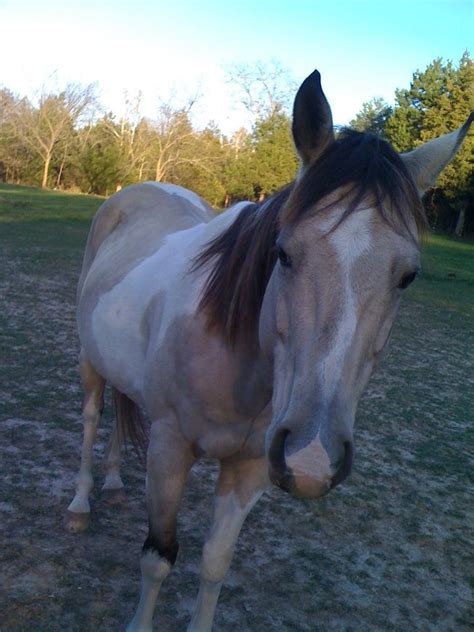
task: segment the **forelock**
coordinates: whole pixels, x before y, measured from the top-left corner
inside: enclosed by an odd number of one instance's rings
[[[309,213],[344,202],[347,206],[338,224],[343,221],[364,201],[369,199],[385,221],[399,232],[411,232],[410,227],[414,219],[418,230],[424,231],[427,226],[425,212],[416,187],[401,158],[388,143],[375,134],[358,132],[348,129],[343,129],[336,139],[316,161],[309,165],[295,185],[291,195],[280,216],[280,225],[294,224],[307,217]],[[329,197],[333,202],[322,206],[321,202]]]

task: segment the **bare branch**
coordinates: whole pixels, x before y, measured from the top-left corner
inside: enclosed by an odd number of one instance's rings
[[[296,90],[296,83],[288,69],[284,68],[278,60],[273,59],[267,63],[258,60],[254,65],[246,64],[233,64],[227,67],[228,83],[233,86],[237,98],[247,110],[257,118],[261,118],[271,115],[280,109],[289,111],[292,98]]]

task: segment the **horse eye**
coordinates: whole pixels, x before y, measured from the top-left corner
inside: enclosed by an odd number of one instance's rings
[[[405,289],[413,282],[417,275],[417,271],[408,274],[404,276],[398,286],[399,289]]]
[[[290,268],[292,264],[291,259],[287,253],[280,247],[278,247],[277,255],[280,263],[283,267]]]

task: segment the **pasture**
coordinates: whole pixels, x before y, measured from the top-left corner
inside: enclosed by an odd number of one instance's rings
[[[407,292],[397,321],[389,354],[360,403],[355,434],[356,458],[351,478],[320,501],[296,500],[276,489],[266,494],[247,518],[217,610],[215,632],[308,631],[469,630],[474,625],[473,504],[474,431],[473,425],[474,375],[474,244],[432,235],[425,244],[421,277]],[[112,406],[107,406],[95,453],[96,488],[91,528],[82,535],[70,535],[62,529],[63,512],[72,498],[82,436],[80,415],[81,391],[76,363],[78,351],[74,310],[75,290],[90,219],[102,200],[0,184],[1,402],[1,564],[0,631],[121,630],[133,614],[139,594],[139,555],[146,533],[144,471],[130,449],[122,469],[129,499],[126,509],[110,508],[100,501],[101,463],[111,426]],[[203,462],[193,469],[179,520],[180,553],[175,568],[162,589],[155,618],[155,628],[163,632],[184,632],[197,591],[200,551],[209,522],[216,465]]]

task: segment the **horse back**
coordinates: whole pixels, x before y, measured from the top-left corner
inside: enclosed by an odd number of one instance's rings
[[[190,228],[198,224],[209,221],[216,215],[207,203],[194,193],[176,185],[147,182],[128,187],[110,197],[99,209],[94,217],[88,237],[84,254],[82,268],[77,291],[78,301],[81,295],[85,281],[93,263],[100,251],[110,251],[110,255],[105,255],[109,260],[111,272],[115,272],[114,276],[120,276],[135,265],[137,261],[152,254],[165,237],[173,233]]]

